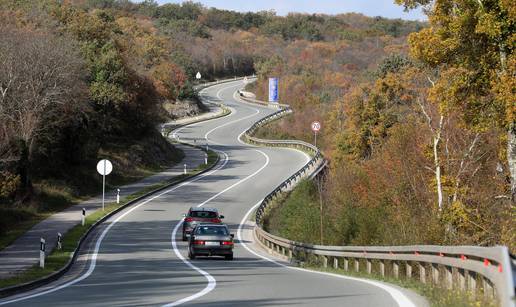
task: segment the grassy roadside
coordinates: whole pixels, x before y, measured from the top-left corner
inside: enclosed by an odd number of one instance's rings
[[[320,227],[320,215],[316,185],[311,181],[303,180],[289,193],[283,194],[272,203],[264,219],[264,229],[272,234],[295,241],[316,244],[320,243],[319,231]],[[427,298],[431,306],[444,307],[497,306],[491,301],[485,300],[481,294],[477,294],[476,298],[462,292],[449,290],[435,286],[430,283],[424,284],[419,282],[416,277],[409,279],[404,278],[405,274],[405,267],[400,265],[399,280],[392,277],[391,266],[385,265],[386,276],[382,277],[379,273],[374,271],[371,275],[364,272],[346,271],[342,269],[324,268],[321,261],[313,255],[306,255],[300,254],[297,258],[302,261],[302,266],[309,269],[381,281],[397,285],[411,290]],[[331,225],[327,224],[328,218],[324,218],[325,229],[332,229]],[[373,268],[379,268],[378,261],[372,260]],[[340,245],[336,241],[324,242],[328,245]],[[366,268],[365,260],[360,260],[360,268]],[[338,231],[334,229],[329,232]],[[299,223],[302,219],[303,223]]]
[[[126,184],[134,182],[169,168],[175,163],[179,162],[184,156],[183,152],[176,148],[156,132],[132,141],[121,137],[118,143],[110,142],[110,147],[101,149],[96,158],[91,158],[74,167],[70,166],[63,174],[48,174],[44,176],[42,171],[33,177],[33,189],[29,196],[12,203],[3,203],[0,198],[0,250],[4,249],[20,236],[38,223],[52,215],[101,193],[102,181],[101,176],[96,173],[95,166],[99,159],[108,157],[114,165],[113,173],[107,178],[106,187],[108,191]]]
[[[190,171],[186,174],[179,175],[166,181],[161,182],[145,188],[122,199],[119,204],[113,203],[107,204],[104,211],[101,208],[85,218],[85,226],[78,224],[63,235],[62,250],[54,249],[47,257],[45,261],[45,267],[43,270],[36,265],[25,271],[15,276],[4,279],[0,279],[0,288],[8,287],[25,283],[39,279],[54,273],[64,267],[72,256],[76,248],[81,237],[87,232],[90,227],[106,215],[123,206],[135,199],[148,193],[179,181],[188,177],[194,176],[206,169],[213,166],[218,161],[218,155],[212,151],[208,151],[208,164],[201,164],[195,169]]]

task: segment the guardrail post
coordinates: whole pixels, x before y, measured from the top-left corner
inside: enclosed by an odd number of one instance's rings
[[[439,269],[437,264],[433,263],[432,266],[432,280],[434,285],[439,285]]]
[[[399,265],[397,261],[393,261],[392,264],[392,268],[394,277],[397,279],[399,278]]]
[[[385,277],[385,264],[384,260],[380,260],[380,273],[382,277]]]
[[[422,263],[418,263],[419,267],[420,282],[422,283],[426,283],[426,269],[423,262],[423,265]]]
[[[406,276],[408,279],[412,278],[412,266],[410,262],[408,260],[406,263]]]
[[[336,256],[334,259],[333,257],[333,267],[334,269],[338,269],[339,268],[339,264],[338,259]]]
[[[463,269],[459,268],[457,270],[458,278],[459,288],[462,292],[463,291],[466,289],[466,277],[465,279],[466,273],[467,271]]]
[[[370,259],[366,259],[366,269],[368,274],[371,274],[372,270],[372,266],[371,261]]]
[[[293,253],[292,249],[289,249],[288,251],[288,255],[291,260],[293,257]]]
[[[327,268],[328,264],[328,258],[325,256],[320,256],[322,257],[323,267],[326,268]]]
[[[349,270],[349,260],[346,258],[344,258],[344,270],[347,271]]]
[[[474,298],[475,298],[476,292],[476,274],[477,273],[469,271],[471,272],[468,272],[468,287],[471,293],[469,294]]]
[[[355,271],[358,272],[359,272],[359,265],[360,267],[359,259],[357,258],[354,259]]]
[[[446,288],[452,290],[453,288],[453,267],[444,266],[445,276],[445,284]]]
[[[494,296],[493,292],[493,288],[491,283],[490,282],[487,278],[482,278],[483,286],[484,298],[489,300],[490,299]]]

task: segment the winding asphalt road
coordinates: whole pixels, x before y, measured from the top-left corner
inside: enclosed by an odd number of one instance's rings
[[[175,132],[181,140],[203,145],[208,138],[210,147],[221,155],[220,163],[211,171],[184,183],[154,195],[112,217],[92,234],[71,271],[58,281],[30,292],[0,300],[0,305],[6,304],[20,306],[135,306],[166,305],[249,306],[289,305],[326,306],[416,306],[419,298],[411,293],[386,284],[303,270],[277,260],[271,260],[253,241],[249,217],[254,207],[264,196],[308,161],[308,157],[302,152],[290,149],[253,147],[238,140],[241,133],[259,119],[275,111],[267,108],[242,103],[234,93],[243,86],[241,80],[209,87],[200,93],[205,101],[222,102],[234,111],[229,116],[184,127]],[[185,244],[180,237],[181,215],[192,206],[216,207],[226,217],[225,221],[236,235],[235,261],[201,258],[189,262]]]

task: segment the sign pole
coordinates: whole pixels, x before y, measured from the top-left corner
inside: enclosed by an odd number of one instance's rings
[[[320,129],[321,129],[321,125],[320,122],[316,121],[315,121],[311,123],[311,129],[314,133],[314,146],[317,147],[317,134]]]
[[[104,212],[105,206],[105,182],[106,166],[106,160],[104,160],[103,163],[103,184],[102,201],[102,208]]]
[[[109,160],[103,159],[97,163],[97,172],[102,175],[102,209],[104,212],[105,208],[105,192],[106,176],[110,174],[112,172],[113,168],[112,164]]]

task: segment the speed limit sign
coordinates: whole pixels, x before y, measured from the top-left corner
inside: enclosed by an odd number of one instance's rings
[[[311,128],[313,132],[318,132],[319,130],[320,132],[321,126],[320,122],[316,121],[315,121],[311,123]]]

